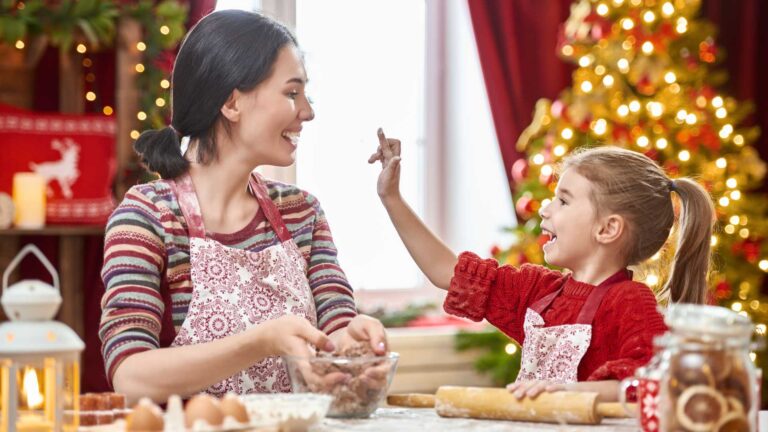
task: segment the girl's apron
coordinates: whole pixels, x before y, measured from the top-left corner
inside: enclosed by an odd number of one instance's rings
[[[561,325],[546,327],[542,314],[562,291],[569,275],[558,290],[542,298],[530,306],[526,312],[524,326],[525,338],[522,349],[521,367],[516,381],[544,380],[560,383],[578,382],[578,367],[590,344],[592,332],[592,322],[605,294],[613,284],[632,279],[628,270],[621,270],[594,288],[590,293],[580,311],[575,324]]]
[[[270,198],[261,178],[252,173],[249,183],[249,190],[254,195],[280,242],[258,252],[253,252],[229,247],[207,237],[196,193],[190,175],[186,174],[171,183],[188,226],[190,249],[190,268],[193,291],[187,314],[171,346],[182,346],[200,344],[240,333],[263,322],[287,315],[304,316],[312,325],[318,326],[314,300],[306,275],[307,264],[285,225],[277,208]],[[236,394],[290,392],[291,388],[287,371],[280,357],[266,357],[246,369],[208,388],[206,392],[219,396],[231,391]]]

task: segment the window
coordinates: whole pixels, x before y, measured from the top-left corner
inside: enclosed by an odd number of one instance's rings
[[[376,194],[376,180],[381,169],[366,162],[377,146],[376,129],[381,126],[389,136],[403,140],[402,191],[411,206],[454,251],[471,250],[485,257],[492,245],[506,246],[508,239],[501,230],[515,221],[513,206],[495,135],[466,0],[323,0],[219,0],[220,4],[242,2],[247,9],[255,7],[296,29],[310,80],[307,91],[314,101],[316,120],[305,124],[294,169],[260,168],[267,176],[296,184],[318,197],[327,215],[339,253],[339,260],[360,300],[397,306],[421,297],[438,298],[441,292],[429,287],[402,244]]]
[[[423,2],[411,0],[392,0],[376,2],[353,0],[296,0],[296,27],[309,78],[308,92],[314,103],[317,119],[305,124],[297,155],[296,184],[317,196],[327,215],[339,254],[339,259],[354,289],[412,288],[422,284],[422,276],[405,249],[379,201],[376,191],[376,181],[381,167],[367,164],[367,158],[378,148],[376,129],[381,126],[389,136],[399,138],[403,144],[401,191],[417,213],[422,213],[424,197],[424,118],[425,6]]]

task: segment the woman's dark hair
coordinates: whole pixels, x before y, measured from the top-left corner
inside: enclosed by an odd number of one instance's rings
[[[174,178],[188,171],[189,163],[180,153],[180,137],[187,136],[197,140],[198,162],[206,163],[217,158],[217,148],[215,140],[215,127],[221,116],[220,109],[235,89],[245,92],[253,89],[270,75],[280,49],[287,45],[298,46],[296,39],[285,26],[274,20],[257,13],[232,10],[215,11],[205,17],[192,28],[183,41],[173,68],[171,94],[172,121],[170,127],[143,132],[133,145],[147,169],[159,173],[162,178]],[[225,128],[230,125],[222,118],[222,123]]]

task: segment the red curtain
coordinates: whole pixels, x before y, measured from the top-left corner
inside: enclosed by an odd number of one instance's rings
[[[82,356],[82,379],[81,388],[83,392],[96,392],[109,390],[101,355],[101,343],[98,336],[101,308],[100,303],[104,288],[100,275],[103,259],[103,238],[90,236],[85,239],[83,260],[84,264],[83,273],[84,323],[86,348]],[[86,103],[85,112],[100,112],[102,106],[109,105],[115,108],[115,50],[106,50],[101,52],[89,54],[93,64],[87,72],[93,72],[96,78],[93,82],[85,82],[86,90],[93,90],[102,99],[92,103]],[[58,48],[49,48],[41,59],[36,71],[35,81],[34,110],[44,112],[58,112],[59,102],[58,73]],[[186,27],[190,28],[198,21],[213,10],[216,4],[216,0],[189,0],[189,15]],[[21,239],[20,244],[36,243],[52,262],[58,262],[58,240],[50,237],[29,236]],[[44,270],[32,260],[25,260],[20,271],[22,278],[38,278],[44,280],[49,280]]]
[[[521,156],[515,149],[516,139],[530,122],[536,100],[543,97],[552,99],[563,89],[571,85],[570,72],[573,68],[555,56],[555,50],[559,25],[569,17],[571,0],[468,0],[469,8],[490,104],[501,152],[508,178],[512,185],[511,166]],[[751,122],[761,127],[763,134],[755,145],[764,159],[768,159],[768,86],[762,77],[768,76],[768,60],[763,47],[768,46],[768,27],[757,25],[768,20],[768,3],[760,0],[703,0],[702,15],[719,27],[718,45],[726,51],[724,67],[728,70],[731,79],[723,90],[741,100],[751,99],[757,106]]]
[[[195,24],[202,18],[207,15],[215,9],[216,4],[216,0],[187,0],[187,3],[189,3],[189,11],[187,24],[187,28],[191,28]]]
[[[742,0],[738,1],[720,0],[704,0],[702,4],[703,16],[718,26],[719,34],[715,37],[719,48],[723,49],[720,54],[725,56],[724,64],[720,66],[728,72],[729,79],[723,88],[724,92],[742,101],[751,100],[755,105],[755,110],[748,123],[759,126],[762,132],[760,138],[753,144],[763,159],[768,161],[768,83],[764,80],[768,73],[768,60],[766,48],[768,44],[768,28],[760,23],[768,22],[768,3],[762,0]],[[768,182],[764,182],[763,190],[768,190]]]
[[[569,17],[572,0],[549,0],[545,2],[538,0],[468,0],[470,14],[474,30],[494,123],[507,176],[511,180],[511,165],[522,156],[515,148],[518,137],[531,120],[535,102],[541,97],[554,98],[563,89],[570,85],[572,66],[561,61],[555,54],[559,26]]]

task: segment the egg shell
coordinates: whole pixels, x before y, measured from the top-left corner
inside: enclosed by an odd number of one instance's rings
[[[221,400],[220,407],[224,417],[231,417],[238,422],[243,423],[249,423],[250,420],[245,407],[238,397],[233,394],[226,394]]]
[[[220,426],[223,422],[224,415],[223,415],[219,401],[210,395],[202,393],[195,396],[187,402],[185,409],[185,423],[186,427],[191,429],[197,420],[205,421],[209,426]]]
[[[147,399],[142,399],[134,408],[130,415],[126,419],[126,431],[163,431],[164,427],[164,421],[162,415],[162,410],[154,403]]]

